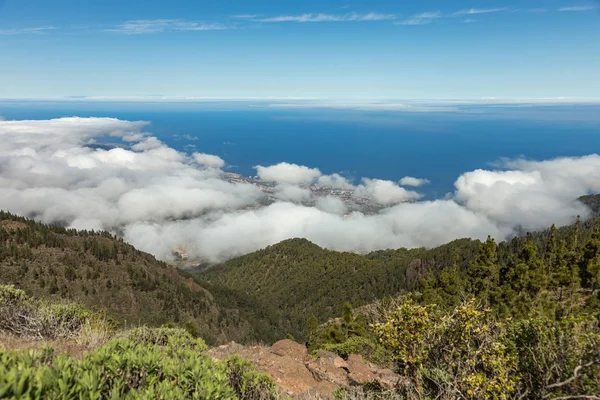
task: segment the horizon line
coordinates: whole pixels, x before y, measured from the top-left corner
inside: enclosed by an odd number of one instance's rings
[[[593,104],[600,103],[600,97],[585,97],[567,96],[545,97],[513,97],[495,96],[473,97],[423,97],[419,98],[413,97],[327,97],[305,96],[175,96],[149,95],[151,96],[73,96],[51,97],[12,97],[0,98],[0,102],[38,102],[119,103],[175,103],[242,102],[276,102],[285,106],[286,102],[299,102],[286,104],[292,105],[307,106],[313,105],[321,107],[332,106],[348,106],[365,104],[380,105],[401,105],[400,102],[410,105],[441,105],[514,104]]]

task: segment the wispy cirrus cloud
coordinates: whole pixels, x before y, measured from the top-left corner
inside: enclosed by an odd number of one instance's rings
[[[433,12],[425,12],[415,15],[408,19],[394,22],[394,24],[399,25],[423,25],[431,23],[435,19],[440,18],[444,15],[439,11]]]
[[[258,22],[272,23],[291,22],[305,23],[310,22],[352,22],[371,21],[394,20],[398,17],[394,14],[372,13],[359,13],[337,14],[313,13],[306,13],[298,15],[281,15],[272,17],[260,18],[254,18],[251,20]]]
[[[577,6],[563,7],[558,9],[559,12],[571,12],[584,11],[588,11],[595,10],[597,7],[593,5],[583,5],[581,6]]]
[[[499,12],[505,11],[508,9],[504,8],[491,8],[485,9],[469,8],[471,9],[466,9],[460,10],[454,13],[454,15],[470,15],[483,14]]]
[[[425,12],[414,16],[414,18],[423,19],[431,19],[440,18],[442,17],[442,13],[440,11],[437,11],[433,12]]]
[[[236,14],[238,15],[233,15],[232,18],[239,19],[255,19],[260,17],[260,15],[256,14]]]
[[[52,26],[45,26],[41,27],[24,28],[4,29],[0,29],[0,35],[10,35],[31,34],[37,34],[39,35],[46,34],[50,31],[57,29],[56,27]]]
[[[216,23],[203,23],[178,19],[157,19],[153,20],[131,20],[106,30],[105,31],[123,34],[143,34],[179,31],[198,31],[221,30],[228,28],[225,25]]]
[[[430,19],[426,19],[410,18],[410,19],[394,22],[395,25],[406,25],[410,26],[419,25],[425,25],[430,23],[433,21]]]

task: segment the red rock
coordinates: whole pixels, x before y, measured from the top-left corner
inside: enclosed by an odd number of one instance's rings
[[[267,352],[262,360],[265,361],[265,365],[261,366],[261,370],[267,374],[271,375],[282,391],[289,395],[298,395],[315,387],[317,382],[315,380],[312,373],[307,369],[303,363],[299,362],[288,356],[281,356]]]
[[[297,343],[291,340],[286,339],[277,342],[271,347],[270,352],[277,355],[282,356],[286,356],[290,357],[295,360],[303,362],[307,361],[309,357],[308,352],[305,346]]]
[[[372,382],[377,380],[377,376],[373,373],[369,367],[363,360],[362,355],[350,355],[347,361],[349,372],[349,378],[353,381],[359,383],[367,383]]]
[[[309,361],[306,366],[313,374],[316,379],[320,381],[326,381],[331,382],[339,386],[349,386],[348,375],[346,370],[335,365],[341,362],[345,363],[342,359],[335,354],[330,352],[321,352],[318,359],[312,360]]]

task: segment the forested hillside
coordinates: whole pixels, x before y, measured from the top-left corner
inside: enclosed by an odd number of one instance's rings
[[[190,325],[198,329],[203,338],[209,342],[222,342],[228,340],[254,340],[259,339],[250,322],[240,318],[238,311],[224,308],[215,302],[212,294],[189,277],[185,277],[177,270],[126,243],[121,239],[104,232],[68,230],[62,227],[45,225],[0,211],[0,284],[13,284],[30,294],[40,298],[73,300],[86,306],[107,309],[108,313],[125,327],[143,324],[158,325],[169,323]]]
[[[177,270],[105,232],[75,231],[56,226],[48,226],[0,211],[0,283],[15,284],[34,296],[74,300],[91,307],[107,308],[110,314],[124,325],[176,323],[195,325],[210,344],[229,340],[274,342],[289,333],[300,339],[305,338],[307,318],[314,315],[320,324],[338,315],[345,301],[358,307],[382,298],[425,288],[444,278],[443,269],[451,267],[463,273],[470,270],[482,244],[478,241],[467,239],[457,240],[434,249],[402,249],[377,251],[364,255],[325,250],[304,239],[291,239],[213,267],[196,275]],[[496,253],[499,271],[506,271],[506,265],[515,265],[525,246],[534,247],[539,258],[546,258],[550,240],[570,245],[585,243],[591,236],[598,217],[566,227],[534,233],[498,244]],[[598,196],[586,196],[580,200],[592,208],[598,203]],[[512,309],[522,308],[521,301],[506,306]]]
[[[438,271],[429,271],[420,281],[419,290],[364,306],[353,313],[349,304],[345,304],[342,316],[321,326],[313,316],[308,321],[308,348],[315,354],[323,350],[332,351],[344,357],[357,352],[374,362],[386,363],[404,375],[405,379],[398,389],[403,398],[455,398],[459,393],[461,398],[492,399],[568,399],[583,398],[596,399],[600,392],[600,225],[596,225],[591,236],[578,223],[559,232],[554,226],[546,233],[520,238],[500,246],[490,237],[465,269],[455,262]]]
[[[420,279],[427,271],[438,269],[453,262],[455,258],[464,266],[477,252],[481,243],[468,239],[458,240],[432,250],[419,249],[379,251],[365,255],[325,250],[304,239],[290,239],[251,254],[236,258],[201,273],[198,278],[211,285],[228,289],[223,295],[229,295],[233,292],[248,299],[252,299],[271,315],[270,320],[276,320],[278,335],[289,333],[303,338],[307,317],[314,314],[321,322],[338,314],[343,303],[348,301],[356,305],[362,305],[386,296],[417,288]],[[233,307],[234,300],[219,296],[218,290],[212,289],[218,299]],[[238,304],[238,308],[244,308],[244,304]]]
[[[479,240],[461,239],[433,249],[402,249],[376,251],[365,255],[325,250],[304,239],[290,239],[250,254],[236,258],[201,272],[196,275],[203,285],[209,285],[220,303],[237,309],[250,319],[262,320],[263,332],[269,332],[269,339],[280,337],[288,332],[299,338],[305,338],[307,318],[312,315],[321,323],[339,314],[345,302],[360,306],[385,297],[419,289],[424,276],[438,277],[444,268],[452,266],[463,272],[469,269],[472,261],[477,255],[482,244]],[[582,243],[590,239],[598,219],[594,211],[593,218],[561,228],[532,233],[501,243],[497,246],[497,257],[500,264],[512,263],[528,242],[534,243],[541,257],[546,252],[548,240]],[[595,211],[600,197],[596,195],[578,199]]]

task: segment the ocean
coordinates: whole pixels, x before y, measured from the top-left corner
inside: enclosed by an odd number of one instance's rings
[[[432,183],[418,189],[429,199],[439,198],[452,191],[454,182],[461,173],[480,168],[493,168],[500,159],[523,157],[529,159],[541,160],[564,156],[579,156],[600,152],[600,105],[574,105],[530,106],[504,105],[463,107],[459,112],[415,112],[339,110],[320,108],[275,108],[263,103],[120,103],[73,101],[49,102],[0,102],[0,116],[9,119],[45,119],[71,116],[92,117],[111,117],[128,120],[145,120],[151,123],[145,130],[180,151],[216,154],[227,162],[226,171],[255,175],[254,165],[269,165],[284,161],[318,168],[325,174],[339,173],[357,183],[362,177],[397,180],[407,175],[427,179]]]

